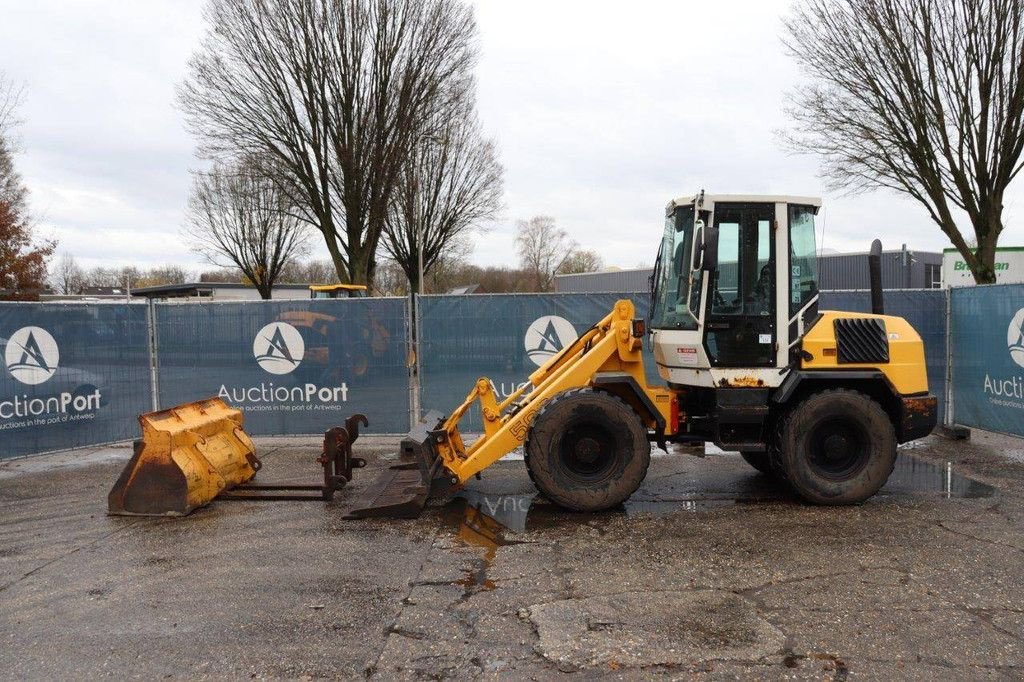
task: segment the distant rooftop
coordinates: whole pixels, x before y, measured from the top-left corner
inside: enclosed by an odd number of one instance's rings
[[[224,298],[252,298],[257,291],[255,287],[249,284],[237,283],[207,282],[191,282],[135,288],[131,292],[133,296],[152,298],[209,297],[213,297],[218,292],[225,294]],[[308,297],[310,284],[278,284],[273,287],[274,292],[291,292],[291,298],[296,298],[295,293],[302,292],[304,298]]]
[[[454,288],[447,292],[448,295],[456,295],[479,294],[487,293],[485,289],[479,284],[470,284]]]

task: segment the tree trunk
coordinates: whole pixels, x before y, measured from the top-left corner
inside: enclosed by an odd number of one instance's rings
[[[993,231],[979,239],[978,249],[976,250],[977,262],[976,267],[971,270],[977,284],[992,284],[996,283],[995,263],[997,239],[998,231]]]
[[[976,260],[972,268],[972,273],[977,284],[992,284],[996,282],[995,261],[998,238],[1002,230],[1002,195],[998,194],[986,196],[977,214],[973,225],[978,247],[974,252]]]
[[[344,283],[349,283],[350,279],[349,273],[343,256],[333,235],[325,240],[331,260],[333,265],[339,282]],[[327,281],[321,284],[329,284]]]
[[[369,251],[365,244],[357,246],[349,244],[349,271],[352,284],[360,284],[369,286],[368,276],[369,274]]]

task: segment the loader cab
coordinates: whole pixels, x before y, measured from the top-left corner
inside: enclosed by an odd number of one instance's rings
[[[817,267],[815,243],[815,217],[822,202],[817,198],[765,196],[703,195],[674,201],[666,208],[664,233],[652,281],[652,302],[649,326],[653,337],[655,357],[661,376],[672,384],[695,386],[776,386],[782,381],[778,370],[791,363],[790,350],[817,313]]]

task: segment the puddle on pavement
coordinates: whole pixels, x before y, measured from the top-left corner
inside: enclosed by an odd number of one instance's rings
[[[748,505],[796,502],[765,476],[761,486],[745,486],[743,496],[710,492],[694,496],[689,499],[653,499],[643,497],[643,490],[617,510],[596,514],[566,512],[542,498],[536,493],[525,495],[490,494],[470,489],[460,491],[441,511],[444,522],[452,528],[458,540],[468,545],[481,548],[485,551],[477,567],[464,570],[464,578],[452,583],[463,586],[467,594],[495,589],[495,583],[487,577],[487,570],[493,562],[499,547],[516,544],[515,535],[529,531],[556,527],[565,523],[584,524],[608,519],[613,514],[632,516],[643,514],[664,515],[682,512],[700,512],[739,504]],[[901,452],[889,480],[878,494],[886,495],[922,494],[947,498],[974,498],[989,497],[997,493],[995,488],[958,473],[950,463],[938,464]],[[764,492],[755,495],[757,487]]]
[[[942,465],[901,453],[897,459],[894,470],[887,483],[880,492],[884,494],[925,493],[941,496],[947,498],[970,498],[991,497],[997,492],[995,488],[957,473],[952,464],[948,462]]]
[[[483,548],[484,554],[476,567],[464,569],[462,578],[451,584],[462,586],[466,596],[478,591],[495,590],[496,584],[487,577],[487,572],[495,558],[498,548],[514,543],[506,540],[505,534],[509,531],[522,532],[526,531],[526,518],[536,495],[490,495],[471,490],[463,490],[442,509],[442,515],[448,525],[456,529],[456,538],[467,545]]]

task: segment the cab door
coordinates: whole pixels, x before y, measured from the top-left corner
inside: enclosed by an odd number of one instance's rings
[[[771,203],[715,203],[713,219],[718,231],[718,268],[711,275],[705,313],[705,348],[712,367],[734,368],[745,367],[774,367],[776,363],[776,325],[775,262],[772,256],[775,246],[775,205]]]

